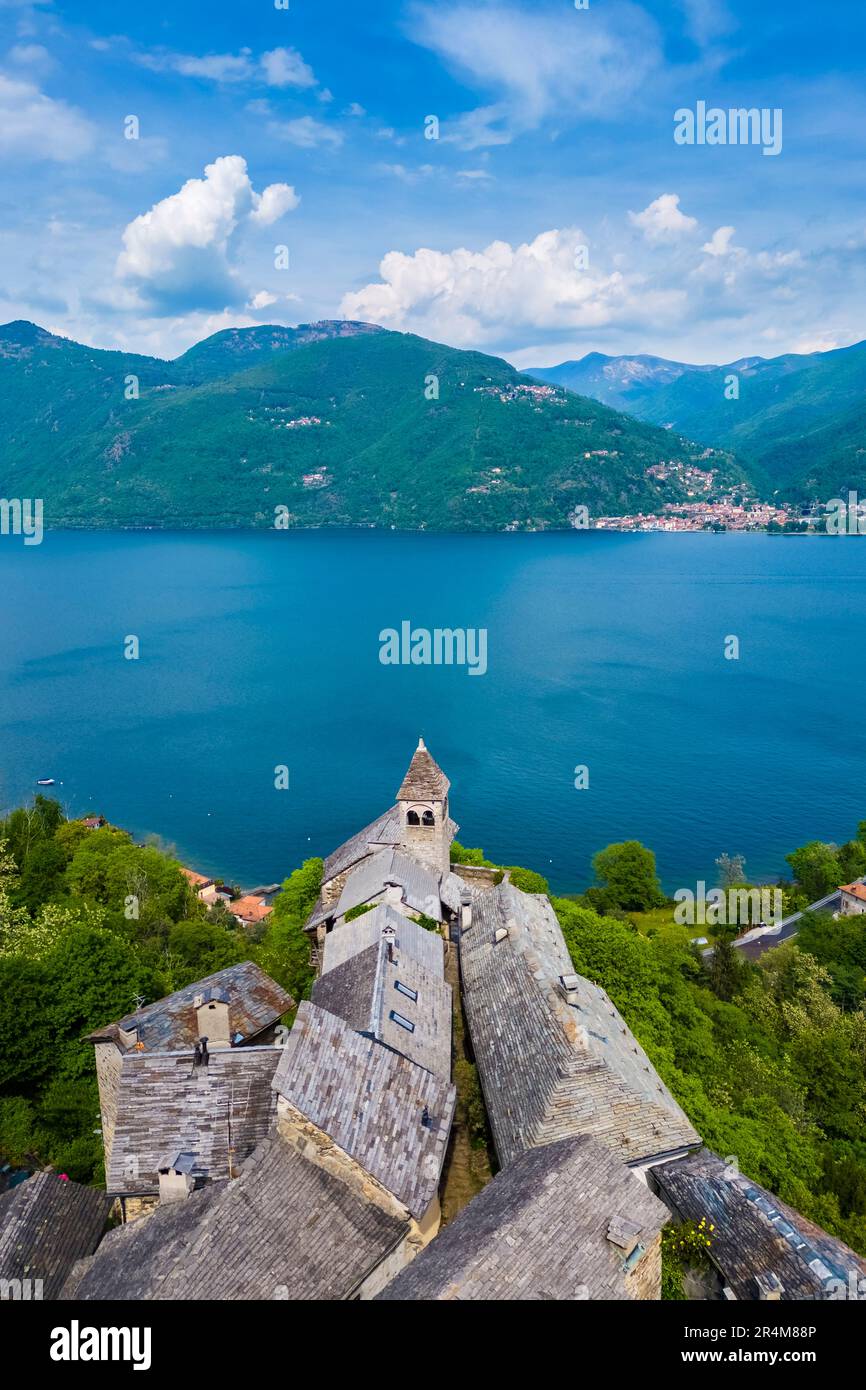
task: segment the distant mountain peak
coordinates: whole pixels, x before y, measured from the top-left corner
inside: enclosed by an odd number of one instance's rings
[[[17,343],[24,345],[49,340],[61,341],[55,336],[31,321],[25,320],[15,320],[0,326],[0,340]]]
[[[233,363],[235,371],[251,365],[263,358],[288,352],[312,343],[363,336],[384,334],[388,331],[376,325],[356,321],[338,320],[323,320],[294,326],[268,324],[224,329],[197,343],[176,359],[175,364],[185,370],[196,372],[204,367],[212,368],[219,363],[225,365]]]
[[[7,359],[28,358],[35,348],[59,348],[67,341],[48,332],[32,322],[25,320],[16,320],[0,326],[0,357]]]

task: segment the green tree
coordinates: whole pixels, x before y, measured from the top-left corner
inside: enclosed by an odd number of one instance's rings
[[[854,881],[866,874],[866,846],[858,840],[852,840],[843,845],[838,852],[838,858],[842,880],[846,883]]]
[[[19,1096],[0,1097],[0,1156],[13,1164],[24,1165],[34,1160],[38,1162],[43,1161],[48,1152],[49,1135],[40,1124],[32,1101]]]
[[[56,1048],[57,1032],[52,1016],[51,979],[44,965],[15,956],[0,957],[0,1090],[24,1090],[43,1079],[51,1069]]]
[[[63,932],[44,966],[50,977],[50,989],[42,1002],[59,1044],[60,1063],[67,1074],[77,1076],[89,1075],[94,1065],[91,1049],[77,1046],[85,1034],[129,1013],[139,992],[153,997],[153,977],[142,969],[133,946],[108,929],[76,925]]]
[[[828,895],[845,880],[839,862],[838,849],[835,845],[813,841],[789,854],[786,858],[793,871],[795,879],[810,903]]]
[[[237,932],[228,932],[223,928],[205,921],[179,922],[171,927],[168,937],[168,949],[172,964],[172,990],[176,990],[248,958],[248,950]]]
[[[264,939],[255,949],[255,958],[263,969],[287,989],[297,1003],[310,996],[316,973],[311,960],[311,941],[302,929],[314,905],[321,886],[323,861],[317,858],[308,860],[286,880],[281,893],[277,896]]]
[[[26,856],[21,872],[18,899],[31,913],[35,913],[40,906],[62,891],[64,873],[67,866],[67,856],[61,844],[53,837],[40,841],[34,845]]]
[[[504,871],[509,875],[511,883],[521,891],[532,894],[547,894],[549,890],[548,880],[535,871],[517,866],[507,866]]]
[[[663,905],[665,901],[656,872],[655,854],[639,842],[633,840],[609,845],[594,856],[592,863],[594,872],[610,904],[626,911],[644,911]]]

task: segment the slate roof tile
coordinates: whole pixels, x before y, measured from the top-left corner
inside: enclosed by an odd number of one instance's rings
[[[374,1177],[418,1218],[423,1214],[436,1194],[451,1128],[456,1094],[454,1086],[386,1047],[352,1030],[342,1019],[307,1001],[301,1004],[273,1082],[275,1090]],[[423,1123],[426,1108],[429,1123]]]
[[[636,1239],[647,1248],[656,1238],[667,1219],[667,1209],[606,1146],[584,1135],[525,1151],[495,1177],[378,1297],[380,1301],[571,1300],[627,1300],[633,1296],[625,1281],[623,1251],[607,1239],[611,1222],[628,1220],[639,1231]]]
[[[65,1180],[53,1173],[39,1172],[0,1196],[0,1280],[42,1280],[42,1296],[46,1301],[58,1298],[62,1286],[74,1263],[94,1250],[105,1227],[113,1200],[105,1191]]]
[[[475,895],[472,924],[460,940],[465,1009],[497,1152],[503,1166],[527,1148],[572,1135],[589,1133],[609,1144],[627,1164],[699,1144],[701,1140],[603,989],[575,973],[558,921],[546,896],[524,894],[505,880],[497,888]],[[496,931],[508,933],[497,943]]]
[[[254,1037],[275,1023],[295,1005],[291,996],[252,961],[244,961],[215,973],[90,1034],[90,1041],[113,1040],[119,1043],[118,1028],[128,1033],[137,1029],[137,1039],[148,1052],[170,1052],[193,1047],[198,1035],[198,1024],[194,1001],[197,995],[213,991],[212,997],[225,998],[229,1005],[229,1024],[233,1034],[239,1034],[246,1039]]]
[[[306,1160],[275,1131],[259,1145],[236,1180],[216,1182],[183,1200],[159,1206],[151,1215],[109,1233],[94,1257],[77,1264],[62,1294],[69,1300],[343,1300],[351,1297],[358,1287],[407,1234],[409,1224],[366,1199],[330,1173]]]
[[[246,1047],[211,1051],[207,1067],[194,1068],[192,1053],[125,1053],[122,1060],[113,1139],[107,1164],[106,1187],[114,1194],[143,1195],[159,1192],[159,1166],[184,1151],[195,1155],[197,1167],[205,1171],[210,1180],[225,1178],[247,1157],[266,1134],[276,1111],[272,1083],[282,1049],[275,1047]]]
[[[850,1275],[859,1281],[866,1278],[866,1260],[705,1148],[686,1158],[652,1168],[651,1181],[682,1220],[702,1221],[716,1228],[711,1235],[710,1257],[739,1300],[754,1300],[760,1297],[756,1280],[770,1273],[782,1283],[781,1300],[811,1300],[824,1298],[829,1280],[839,1280],[847,1290]]]

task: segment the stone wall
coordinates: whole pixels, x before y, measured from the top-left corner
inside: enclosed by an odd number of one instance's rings
[[[95,1061],[99,1092],[103,1145],[105,1156],[105,1166],[107,1171],[114,1136],[119,1086],[122,1064],[122,1054],[114,1042],[100,1042],[95,1045]]]
[[[661,1297],[661,1232],[655,1238],[637,1265],[625,1278],[626,1288],[633,1299],[640,1300],[659,1301]]]

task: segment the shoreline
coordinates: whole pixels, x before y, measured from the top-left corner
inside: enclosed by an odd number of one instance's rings
[[[490,529],[428,528],[408,529],[364,523],[353,525],[294,526],[285,530],[278,530],[272,526],[218,525],[197,527],[165,525],[101,525],[93,524],[50,526],[44,528],[44,535],[161,535],[190,536],[239,535],[248,536],[273,534],[281,539],[291,535],[307,535],[317,533],[348,536],[371,532],[379,536],[475,537],[545,535],[663,535],[667,536],[700,535],[709,537],[759,535],[782,539],[813,538],[839,539],[825,530],[777,531],[762,527],[712,528],[702,527],[670,529],[664,526],[645,526],[535,527]],[[841,532],[841,536],[857,536],[858,532]]]

